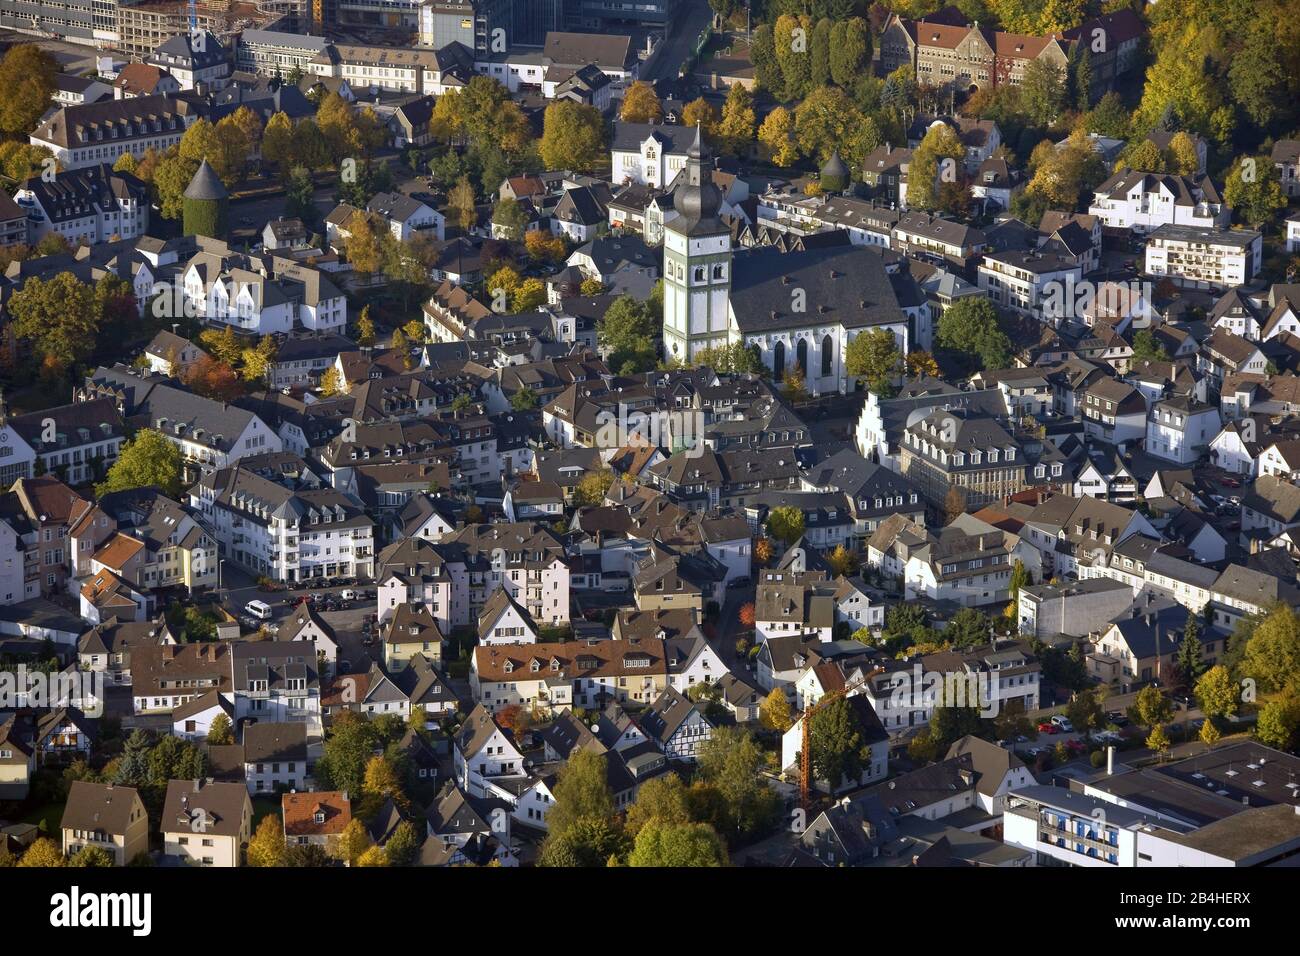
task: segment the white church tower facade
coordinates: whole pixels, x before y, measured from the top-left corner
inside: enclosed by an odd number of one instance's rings
[[[665,360],[692,363],[701,350],[725,345],[728,341],[732,256],[731,233],[718,217],[722,202],[721,192],[713,182],[699,128],[689,151],[682,180],[673,193],[673,205],[677,215],[664,224],[663,310],[663,339]]]

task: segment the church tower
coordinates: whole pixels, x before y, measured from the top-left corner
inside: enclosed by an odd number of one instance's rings
[[[687,155],[686,164],[672,198],[676,216],[664,224],[663,304],[664,325],[663,334],[665,359],[691,363],[702,349],[726,345],[728,338],[732,255],[730,230],[717,218],[723,201],[720,191],[713,182],[701,133],[697,126],[696,138]]]

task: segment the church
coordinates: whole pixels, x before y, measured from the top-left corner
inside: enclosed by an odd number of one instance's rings
[[[903,355],[917,346],[917,328],[928,330],[929,306],[906,270],[895,267],[893,272],[880,252],[847,243],[784,253],[772,247],[733,250],[730,227],[719,218],[723,197],[711,177],[707,153],[698,129],[671,200],[677,214],[665,222],[663,246],[663,343],[665,359],[692,363],[702,350],[739,342],[754,348],[778,382],[792,367],[801,367],[809,394],[849,391],[852,386],[844,365],[845,350],[854,336],[879,327],[891,330]]]

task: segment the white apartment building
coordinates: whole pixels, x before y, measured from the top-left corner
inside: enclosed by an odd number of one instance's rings
[[[685,167],[688,151],[695,137],[695,128],[679,125],[660,125],[625,123],[615,123],[615,129],[611,152],[611,181],[617,185],[633,183],[665,190]]]
[[[1000,253],[986,253],[978,265],[978,286],[995,304],[1025,314],[1058,321],[1061,316],[1044,314],[1052,311],[1060,304],[1073,301],[1072,290],[1083,278],[1083,265],[1072,257],[1041,250],[1030,251],[1010,250]]]
[[[1221,290],[1237,287],[1250,282],[1262,268],[1262,234],[1256,231],[1164,225],[1149,233],[1145,253],[1145,273],[1158,277],[1167,277],[1177,285],[1187,288]]]
[[[370,578],[374,568],[373,523],[357,499],[331,488],[291,490],[236,466],[215,471],[202,479],[190,492],[191,504],[203,513],[219,542],[222,554],[255,574],[280,582],[299,582],[317,578]]]
[[[234,326],[238,331],[260,335],[290,332],[297,326],[316,331],[343,333],[346,327],[347,305],[343,292],[321,271],[289,259],[273,257],[268,268],[262,260],[232,251],[223,241],[200,239],[200,251],[183,268],[182,291],[188,311],[206,321]]]
[[[123,154],[130,153],[138,159],[151,147],[161,153],[179,143],[185,131],[197,119],[196,107],[188,101],[169,95],[152,95],[64,107],[49,115],[28,137],[31,144],[48,148],[64,170],[78,169],[103,163],[114,164]]]
[[[14,194],[14,200],[27,213],[29,242],[34,244],[51,232],[58,233],[74,245],[81,241],[92,245],[118,239],[137,239],[148,231],[150,210],[148,187],[133,176],[113,172],[111,165],[106,163],[63,171],[49,181],[39,176],[29,177]]]
[[[1193,464],[1208,451],[1210,444],[1221,430],[1222,424],[1218,409],[1212,406],[1198,404],[1183,395],[1154,404],[1148,416],[1145,446],[1147,454],[1182,464]]]

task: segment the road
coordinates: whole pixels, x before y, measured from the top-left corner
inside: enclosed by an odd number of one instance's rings
[[[682,64],[691,52],[694,44],[700,33],[712,20],[713,13],[707,0],[683,0],[670,33],[664,41],[666,45],[660,52],[651,68],[639,78],[653,83],[658,80],[675,78]]]
[[[304,596],[309,594],[337,596],[345,587],[312,589],[302,588],[269,592],[258,589],[254,578],[228,560],[223,559],[221,572],[223,593],[221,604],[237,618],[245,616],[244,608],[251,600],[261,600],[272,607],[272,623],[281,626],[291,615]],[[365,620],[376,613],[375,599],[363,599],[351,602],[351,607],[345,611],[321,612],[322,619],[339,633],[359,633]],[[354,585],[351,589],[363,592],[373,589],[373,585]]]

